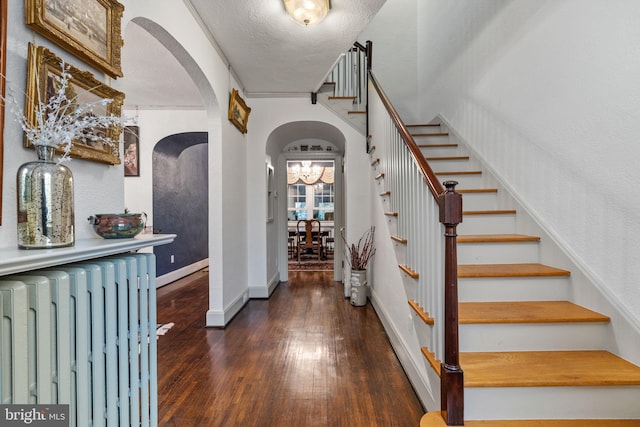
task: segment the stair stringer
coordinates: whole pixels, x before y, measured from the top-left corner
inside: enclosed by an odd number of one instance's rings
[[[385,217],[382,197],[379,197],[381,184],[377,180],[371,183],[372,199],[372,222],[375,227],[375,238],[376,254],[374,258],[372,280],[370,287],[370,299],[383,325],[396,354],[423,407],[432,409],[440,407],[440,378],[428,364],[421,352],[421,348],[425,347],[431,333],[431,328],[422,321],[413,311],[407,302],[411,297],[409,288],[412,284],[406,283],[402,273],[399,269],[397,250],[391,238],[390,222],[396,220]],[[404,281],[405,286],[400,286]]]
[[[480,163],[484,172],[491,176],[491,180],[497,182],[499,189],[498,207],[510,207],[517,210],[515,232],[540,237],[540,262],[571,271],[569,282],[569,300],[575,303],[606,315],[610,317],[604,349],[640,366],[640,325],[631,313],[580,258],[564,240],[548,226],[534,208],[528,204],[510,184],[460,135],[441,113],[433,119],[432,123],[440,123],[450,135],[451,142],[456,142]]]

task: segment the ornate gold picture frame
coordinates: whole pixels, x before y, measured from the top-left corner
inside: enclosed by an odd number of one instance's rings
[[[229,109],[228,114],[228,118],[243,134],[247,133],[247,125],[248,119],[251,109],[246,105],[244,101],[240,96],[237,90],[233,89],[230,96]]]
[[[121,24],[124,6],[115,0],[25,0],[25,23],[44,36],[72,53],[89,64],[115,78],[122,76],[121,63],[121,50],[123,43],[121,31]]]
[[[55,90],[53,86],[55,84],[54,76],[61,76],[61,59],[44,47],[36,47],[30,43],[28,58],[25,116],[30,123],[34,124],[39,100],[46,104],[49,97]],[[104,107],[104,111],[96,111],[96,115],[108,115],[121,116],[122,106],[125,97],[123,93],[116,90],[99,81],[89,72],[70,66],[69,71],[71,75],[70,88],[79,101],[86,102],[96,101],[100,99],[112,99],[113,101]],[[72,157],[112,164],[120,164],[119,149],[106,144],[78,141],[74,141],[71,151]],[[122,126],[113,126],[106,129],[106,137],[116,141],[119,140],[122,130]],[[25,139],[24,147],[31,147],[30,143]],[[101,129],[95,132],[105,132],[105,130]]]

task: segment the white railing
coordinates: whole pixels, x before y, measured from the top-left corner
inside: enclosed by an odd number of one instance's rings
[[[373,74],[369,71],[368,118],[368,151],[375,147],[376,157],[380,159],[379,168],[384,175],[379,175],[386,188],[390,212],[397,213],[395,228],[398,237],[406,240],[403,271],[416,282],[412,297],[434,322],[425,339],[427,347],[440,362],[440,368],[442,412],[447,425],[464,425],[464,405],[463,372],[459,364],[457,263],[456,228],[462,221],[462,196],[455,192],[456,181],[440,183],[410,133]]]
[[[357,43],[350,50],[340,57],[334,68],[327,77],[326,81],[335,83],[334,96],[344,97],[354,96],[354,105],[364,107],[366,103],[367,77],[367,57],[366,48]]]
[[[444,227],[439,221],[439,205],[426,184],[423,173],[410,152],[401,135],[376,92],[372,90],[369,95],[369,114],[371,139],[370,144],[375,147],[375,157],[380,158],[380,170],[384,175],[385,190],[390,191],[388,207],[389,211],[398,213],[396,231],[398,237],[407,239],[405,254],[405,264],[420,275],[415,281],[415,300],[435,321],[436,325],[443,325],[443,297],[442,284],[444,280]],[[439,360],[443,360],[443,328],[433,328],[427,345]]]

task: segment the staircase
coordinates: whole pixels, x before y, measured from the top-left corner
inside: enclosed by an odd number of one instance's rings
[[[460,364],[464,372],[464,397],[465,425],[472,426],[586,427],[593,426],[640,426],[640,368],[608,351],[612,330],[609,316],[571,302],[575,289],[570,271],[540,262],[551,257],[542,253],[541,236],[518,233],[521,216],[527,214],[518,210],[514,202],[463,145],[457,143],[444,126],[439,124],[407,126],[428,162],[440,181],[451,180],[458,181],[457,191],[463,194],[463,221],[458,228],[459,330]],[[446,426],[440,413],[430,412],[424,416],[420,426]],[[434,319],[412,300],[408,302],[429,329],[434,327]],[[421,349],[434,372],[440,376],[440,362],[428,347]],[[392,222],[397,214],[389,211],[391,233],[395,242],[405,246],[410,236],[395,236]],[[400,265],[408,280],[419,278],[420,272],[410,265]],[[374,171],[374,175],[384,187],[384,176]],[[376,168],[379,161],[372,153],[372,167]],[[379,195],[388,199],[389,192],[385,191]]]
[[[317,99],[319,103],[325,106],[348,123],[357,130],[364,135],[366,131],[366,106],[358,101],[357,97],[353,95],[337,95],[336,82],[332,81],[325,81],[317,93]]]
[[[366,46],[357,42],[343,55],[339,59],[332,70],[316,93],[312,94],[312,103],[319,102],[335,113],[362,134],[366,135],[367,120],[366,115],[367,93],[367,71],[370,67],[371,42],[367,42]]]

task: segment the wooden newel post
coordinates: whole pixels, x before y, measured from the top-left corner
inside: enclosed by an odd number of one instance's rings
[[[458,183],[454,181],[448,181],[443,183],[447,191],[439,197],[440,207],[440,221],[445,227],[445,263],[444,320],[444,360],[441,364],[441,409],[444,419],[449,426],[457,426],[464,425],[464,397],[463,372],[459,363],[458,301],[458,290],[456,228],[462,221],[462,196],[454,190]]]

